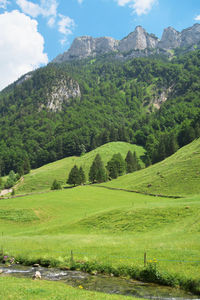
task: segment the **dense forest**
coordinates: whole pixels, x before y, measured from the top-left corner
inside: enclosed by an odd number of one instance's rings
[[[200,52],[199,50],[175,57],[170,61],[160,58],[141,58],[124,61],[113,60],[109,55],[92,59],[70,62],[62,64],[51,64],[32,73],[29,78],[21,83],[17,82],[2,91],[0,95],[0,175],[4,175],[13,170],[21,175],[31,168],[35,168],[67,156],[79,155],[110,141],[125,141],[144,146],[148,153],[144,158],[146,165],[159,161],[172,154],[179,148],[200,136]],[[64,103],[61,111],[53,111],[47,108],[48,95],[51,91],[52,85],[64,78],[69,81],[73,79],[80,85],[81,97],[72,98]]]

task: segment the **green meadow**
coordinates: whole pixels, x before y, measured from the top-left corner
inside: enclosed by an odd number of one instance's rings
[[[101,155],[102,160],[106,166],[108,161],[112,158],[113,154],[120,153],[124,159],[128,151],[136,151],[138,157],[144,155],[145,151],[141,146],[134,145],[124,142],[112,142],[104,145],[90,152],[85,154],[80,157],[68,157],[58,161],[48,164],[37,169],[31,171],[30,174],[25,175],[23,180],[16,186],[16,191],[18,194],[49,190],[51,186],[54,179],[57,179],[62,185],[65,184],[68,177],[70,171],[75,164],[79,167],[82,166],[87,179],[89,170],[92,163],[97,153]],[[141,160],[140,162],[142,166],[144,166]]]
[[[58,282],[38,281],[34,281],[30,279],[20,279],[8,277],[0,277],[0,295],[1,299],[20,300],[44,300],[48,299],[55,300],[106,300],[126,300],[134,299],[131,297],[116,295],[109,295],[101,293],[94,292],[90,292],[83,289],[73,288],[63,283]],[[134,298],[136,300],[140,300],[135,298]]]
[[[173,199],[148,196],[120,191],[109,190],[93,186],[85,186],[42,194],[4,200],[0,201],[0,225],[2,233],[0,240],[4,253],[14,256],[20,261],[27,263],[47,261],[54,265],[63,266],[69,262],[71,249],[73,252],[75,261],[93,262],[117,267],[130,266],[142,269],[144,262],[143,258],[146,251],[148,260],[156,258],[158,268],[171,274],[178,274],[187,278],[199,279],[197,269],[199,265],[200,250],[200,241],[199,237],[200,225],[199,219],[200,207],[199,196],[180,199]],[[6,219],[3,213],[5,211]]]
[[[173,155],[157,164],[141,170],[134,173],[119,177],[116,179],[103,185],[110,187],[127,189],[146,193],[150,193],[159,195],[174,196],[187,196],[191,195],[200,194],[200,138],[192,142],[179,150]]]
[[[200,164],[200,140],[196,140],[162,162],[132,174],[122,176],[117,179],[102,185],[89,185],[55,191],[48,191],[44,193],[0,200],[0,245],[4,253],[14,257],[20,262],[27,264],[39,263],[45,265],[75,268],[91,272],[96,270],[100,272],[113,273],[119,276],[125,276],[177,286],[200,293],[200,279],[199,275],[200,257]],[[88,160],[92,161],[98,150],[98,149],[79,158],[68,158],[32,171],[25,179],[18,191],[29,192],[29,183],[34,185],[30,179],[35,177],[36,191],[43,191],[48,188],[54,177],[58,179],[65,175],[67,167],[65,163],[70,161],[68,171],[75,162],[89,168]],[[99,148],[104,154],[104,162],[109,159],[105,151],[110,145],[113,151],[115,142]],[[154,196],[120,190],[119,188],[157,194]],[[129,147],[136,147],[125,143],[127,148],[124,152],[124,158]],[[179,198],[168,198],[167,195],[183,196]],[[147,257],[147,263],[144,267],[144,252]],[[144,153],[142,148],[138,148],[140,155]],[[73,293],[79,293],[73,289],[69,290]],[[123,142],[115,144],[121,146]],[[158,194],[166,196],[160,198]],[[30,283],[24,281],[25,286]],[[115,147],[116,152],[121,152]],[[114,298],[101,298],[105,299],[116,299]],[[73,262],[71,255],[73,251]],[[105,187],[112,187],[112,190]]]

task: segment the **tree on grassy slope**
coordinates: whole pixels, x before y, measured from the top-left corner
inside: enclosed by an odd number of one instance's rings
[[[134,160],[133,153],[129,150],[127,154],[125,159],[126,165],[126,172],[128,173],[132,173],[134,170]]]
[[[82,167],[80,167],[79,172],[79,174],[80,184],[84,184],[86,181],[85,174]]]
[[[105,169],[103,163],[99,154],[97,154],[90,168],[89,174],[89,178],[90,182],[94,183],[96,182],[100,183],[101,182],[105,182],[107,178]]]
[[[119,176],[124,174],[126,168],[124,159],[122,157],[120,153],[116,154],[114,154],[110,161],[108,163],[106,167],[109,173],[110,178],[117,178]]]
[[[52,184],[51,189],[52,190],[57,190],[61,189],[61,184],[55,179]]]
[[[72,185],[74,185],[75,186],[80,184],[80,175],[78,167],[75,164],[74,166],[71,170],[69,174],[68,179],[66,183]]]

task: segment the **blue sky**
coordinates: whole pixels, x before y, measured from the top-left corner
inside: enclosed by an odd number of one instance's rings
[[[160,39],[164,28],[171,26],[180,31],[200,21],[200,0],[37,0],[0,0],[0,25],[1,29],[0,36],[0,65],[1,69],[0,80],[0,89],[11,83],[25,73],[49,62],[59,54],[67,50],[75,37],[85,35],[90,35],[94,37],[105,36],[110,36],[117,39],[121,39],[131,32],[138,25],[143,26],[147,32],[156,34]]]

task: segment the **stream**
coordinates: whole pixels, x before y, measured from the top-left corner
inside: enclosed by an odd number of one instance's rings
[[[28,266],[14,265],[7,267],[4,265],[0,265],[0,269],[4,272],[0,276],[7,276],[32,278],[36,271],[38,271],[41,273],[42,279],[53,281],[60,281],[65,283],[71,286],[76,287],[82,286],[84,289],[89,290],[102,292],[112,294],[117,294],[129,296],[138,297],[149,299],[166,300],[179,300],[200,299],[200,297],[193,295],[182,290],[172,288],[158,285],[154,284],[145,283],[129,279],[125,279],[116,277],[112,277],[104,275],[92,275],[82,272],[78,271],[62,270],[54,268],[34,267]]]

